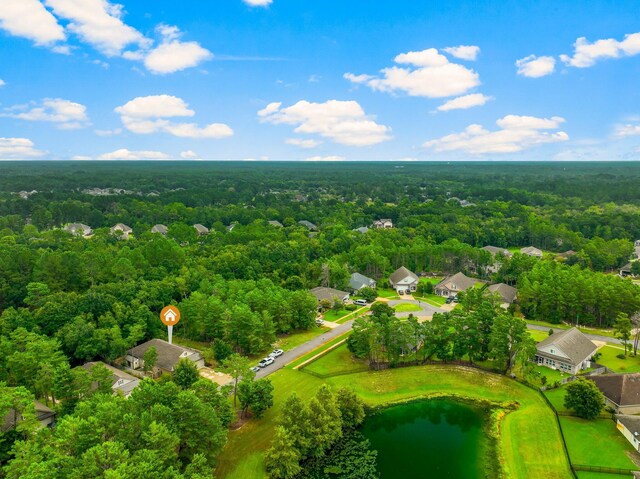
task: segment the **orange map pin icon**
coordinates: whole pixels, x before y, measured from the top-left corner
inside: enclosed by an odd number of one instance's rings
[[[170,305],[163,308],[160,314],[160,321],[167,326],[172,326],[176,325],[180,321],[181,315],[179,310],[176,306]]]

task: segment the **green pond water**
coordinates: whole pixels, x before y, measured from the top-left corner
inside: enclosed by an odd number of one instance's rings
[[[485,477],[483,462],[487,445],[487,441],[483,433],[484,412],[479,408],[449,400],[428,400],[390,407],[366,419],[361,432],[370,441],[372,449],[378,450],[378,468],[382,479],[435,478],[476,479]]]

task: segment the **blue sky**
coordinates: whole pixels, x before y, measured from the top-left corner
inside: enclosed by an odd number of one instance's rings
[[[640,19],[635,1],[446,2],[367,0],[224,0],[206,1],[132,0],[116,2],[104,0],[1,0],[0,5],[0,159],[184,159],[461,160],[640,160]]]

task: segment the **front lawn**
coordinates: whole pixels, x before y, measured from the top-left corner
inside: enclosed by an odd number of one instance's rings
[[[378,297],[387,299],[391,300],[395,300],[400,299],[400,297],[395,290],[389,289],[383,289],[377,288]]]
[[[582,332],[586,334],[591,334],[604,336],[608,337],[615,338],[615,333],[610,329],[605,329],[589,327],[579,326],[578,329]],[[527,323],[560,330],[568,329],[574,326],[565,324],[553,324],[548,322],[528,319],[524,318]]]
[[[447,298],[433,294],[427,294],[425,295],[419,297],[415,296],[414,295],[414,299],[426,302],[434,306],[439,307],[445,304]]]
[[[401,303],[396,305],[392,308],[398,313],[407,312],[413,312],[422,311],[422,308],[416,304],[410,303]]]
[[[293,349],[322,334],[330,330],[328,327],[314,327],[309,330],[296,331],[289,334],[278,337],[274,347],[287,351]]]
[[[546,385],[550,385],[558,381],[571,377],[571,374],[557,370],[554,370],[543,366],[535,365],[534,370],[541,374],[537,377],[541,378],[544,375],[547,379]],[[542,383],[540,380],[538,382],[541,387]]]
[[[628,456],[626,452],[633,452],[633,447],[616,428],[616,423],[609,419],[586,420],[575,417],[561,416],[560,421],[564,434],[571,460],[573,464],[592,466],[608,467],[624,469],[636,469],[635,465]]]
[[[331,309],[331,310],[324,311],[322,319],[326,321],[334,322],[339,319],[351,313],[352,312],[345,309],[335,310]]]
[[[356,359],[348,349],[346,344],[342,344],[328,354],[319,358],[308,365],[304,369],[318,374],[325,375],[340,373],[361,371],[367,368],[367,361]]]
[[[528,330],[530,334],[536,342],[540,342],[547,338],[549,336],[548,332],[536,330]]]
[[[616,355],[624,353],[623,346],[619,345],[608,345],[604,346],[597,351],[603,355],[598,359],[598,363],[608,367],[614,371],[619,373],[636,372],[640,372],[640,356],[633,356],[628,354],[626,358],[620,359]]]
[[[420,284],[421,283],[427,284],[429,283],[435,286],[436,285],[441,282],[443,278],[441,277],[424,277],[419,279]]]

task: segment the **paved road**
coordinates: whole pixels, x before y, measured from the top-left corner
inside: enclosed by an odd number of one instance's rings
[[[354,320],[350,320],[308,341],[297,347],[285,352],[283,355],[276,359],[273,364],[262,369],[256,373],[256,378],[259,379],[269,375],[284,367],[289,363],[350,330]]]
[[[623,344],[619,339],[601,335],[585,333],[585,335],[591,339],[591,340],[600,341],[618,344]],[[527,324],[528,329],[548,332],[550,328],[554,330],[554,332],[558,332],[564,330],[563,328],[552,328],[547,327],[534,324]]]
[[[423,301],[403,299],[399,300],[392,300],[387,302],[389,306],[393,307],[399,304],[407,303],[412,304],[419,306],[423,310],[412,312],[399,312],[395,314],[399,318],[403,318],[407,317],[411,314],[417,317],[431,317],[435,313],[442,313],[447,312],[443,309],[441,309]]]

